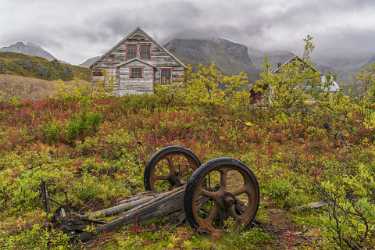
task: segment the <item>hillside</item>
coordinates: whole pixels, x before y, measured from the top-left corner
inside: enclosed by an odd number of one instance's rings
[[[165,47],[185,63],[193,65],[201,64],[206,65],[213,63],[217,65],[220,70],[226,74],[237,74],[241,72],[245,72],[249,74],[250,78],[253,79],[257,77],[258,71],[248,54],[248,49],[246,46],[223,39],[173,39],[166,44]]]
[[[60,79],[66,81],[71,80],[75,78],[85,80],[90,80],[90,73],[88,69],[81,67],[62,63],[55,60],[51,61],[40,57],[31,56],[17,53],[9,52],[0,52],[0,74],[5,74],[14,75],[37,78],[45,80],[56,80]]]
[[[11,75],[0,75],[0,100],[6,100],[15,97],[23,99],[37,99],[46,98],[51,96],[55,94],[56,85],[54,82],[35,78],[19,76]]]
[[[95,56],[97,57],[93,57],[86,60],[84,62],[79,65],[79,66],[83,67],[88,68],[101,57],[99,56]]]
[[[367,62],[363,64],[360,68],[360,70],[367,69],[371,67],[371,66],[375,64],[375,55],[371,57],[366,61]]]
[[[0,48],[0,52],[10,52],[23,54],[33,56],[41,57],[47,59],[48,61],[57,60],[53,55],[38,45],[30,42],[25,43],[23,42],[18,42],[6,47]]]
[[[75,80],[67,82],[57,81],[49,81],[36,78],[13,75],[0,74],[0,102],[10,100],[13,98],[17,98],[21,100],[25,99],[32,100],[39,100],[48,98],[53,97],[57,95],[60,88],[62,88],[65,90],[71,90],[75,88],[85,88],[89,87],[89,82],[82,80]]]

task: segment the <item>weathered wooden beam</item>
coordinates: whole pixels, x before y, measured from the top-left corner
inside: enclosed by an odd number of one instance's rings
[[[85,232],[80,234],[80,239],[83,241],[87,241],[91,239],[96,235],[104,232],[108,232],[120,227],[126,225],[133,223],[138,223],[143,222],[150,219],[157,218],[179,212],[183,214],[183,201],[185,190],[185,185],[174,190],[162,193],[146,202],[139,205],[127,211],[122,214],[116,219],[106,224],[97,227],[95,231],[91,233],[87,233]]]
[[[101,217],[112,216],[123,212],[143,204],[157,197],[157,195],[146,195],[142,197],[138,196],[137,199],[132,199],[128,201],[123,202],[116,206],[101,210],[89,213],[86,214],[87,217],[91,219]]]
[[[151,196],[155,197],[159,195],[158,193],[150,192],[152,191],[148,191],[146,192],[140,193],[134,196],[126,198],[117,202],[117,204],[121,204],[137,200],[141,198],[144,198],[146,196]]]

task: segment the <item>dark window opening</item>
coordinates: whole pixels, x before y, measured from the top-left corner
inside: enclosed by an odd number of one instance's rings
[[[100,69],[95,69],[93,72],[93,76],[103,76],[103,71]]]
[[[130,78],[133,79],[139,79],[143,78],[143,68],[130,68]]]
[[[150,47],[152,46],[148,45],[141,45],[140,48],[140,57],[143,59],[149,59],[151,58]]]
[[[132,59],[137,57],[137,46],[135,45],[127,45],[127,57],[128,61],[130,59]]]
[[[164,68],[162,69],[161,70],[161,84],[167,84],[171,83],[172,74],[171,73],[171,69],[169,68]]]

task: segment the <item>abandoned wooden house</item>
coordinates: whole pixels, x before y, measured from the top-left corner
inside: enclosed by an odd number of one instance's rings
[[[320,76],[320,82],[323,86],[328,85],[322,89],[322,91],[329,92],[336,92],[340,90],[339,84],[335,80],[319,71],[315,66],[307,62],[298,56],[292,56],[282,63],[279,63],[275,65],[270,69],[273,74],[277,74],[282,72],[284,68],[285,68],[291,65],[301,65],[301,71],[306,70],[310,70],[316,73]],[[250,89],[251,101],[254,104],[262,104],[266,101],[269,101],[270,96],[266,96],[269,98],[264,98],[264,91],[270,87],[265,85],[261,87],[264,89],[260,92],[254,89],[254,86]]]
[[[183,82],[186,66],[175,56],[157,42],[145,32],[141,29],[137,28],[101,57],[97,61],[91,65],[92,79],[94,85],[103,84],[112,88],[115,94],[121,96],[129,94],[134,94],[153,93],[155,84],[163,84],[163,85]]]
[[[329,80],[329,83],[327,87],[323,89],[323,91],[330,92],[336,92],[340,89],[339,85],[334,79],[330,79],[330,76],[328,76],[319,71],[315,66],[309,63],[308,63],[298,56],[293,56],[287,60],[283,63],[279,63],[272,71],[274,72],[272,73],[279,73],[285,67],[294,63],[298,63],[298,62],[306,67],[307,67],[313,71],[319,73],[320,77],[320,81],[323,85],[327,83]]]

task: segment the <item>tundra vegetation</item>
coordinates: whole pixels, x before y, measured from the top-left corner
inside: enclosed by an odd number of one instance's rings
[[[361,96],[346,95],[341,92],[331,93],[325,91],[316,73],[302,70],[303,64],[289,65],[276,75],[270,71],[266,63],[261,78],[254,86],[267,97],[261,105],[253,105],[246,85],[247,79],[245,74],[230,76],[223,75],[215,66],[201,67],[195,72],[188,72],[185,84],[173,87],[159,86],[153,95],[114,97],[100,88],[90,92],[83,86],[61,90],[52,98],[40,100],[3,100],[0,105],[0,249],[219,249],[374,249],[375,242],[375,71],[369,69],[358,76],[365,88]],[[50,193],[58,201],[86,211],[107,207],[122,198],[143,191],[143,169],[150,155],[157,149],[170,144],[185,145],[193,150],[203,161],[220,156],[230,156],[239,159],[251,167],[257,176],[261,187],[261,205],[257,217],[258,223],[251,229],[239,232],[228,232],[218,239],[195,233],[187,226],[174,226],[160,220],[144,224],[128,226],[114,232],[102,235],[88,244],[72,243],[66,235],[48,226],[48,217],[41,208],[38,191],[40,180],[50,183]],[[307,205],[319,201],[322,206]]]
[[[59,80],[69,81],[75,78],[86,80],[90,80],[90,74],[89,70],[78,66],[75,66],[58,61],[57,60],[49,61],[46,59],[39,57],[10,52],[0,52],[0,74],[5,74],[22,76],[27,77],[32,77],[45,80]]]

